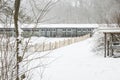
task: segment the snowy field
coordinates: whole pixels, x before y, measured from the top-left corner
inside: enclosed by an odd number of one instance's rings
[[[93,44],[93,39],[95,38],[90,38],[88,39],[74,44],[64,47],[48,52],[42,52],[41,54],[51,53],[48,56],[42,60],[35,60],[33,64],[37,64],[41,63],[46,64],[42,62],[46,61],[44,62],[49,63],[51,64],[49,64],[43,68],[36,69],[32,75],[33,79],[31,80],[42,80],[39,78],[41,77],[42,79],[43,80],[120,80],[120,75],[119,77],[120,71],[120,59],[118,58],[104,58],[103,56],[99,56],[95,54],[97,53],[92,52]],[[39,75],[42,70],[43,70],[43,74],[42,76]]]

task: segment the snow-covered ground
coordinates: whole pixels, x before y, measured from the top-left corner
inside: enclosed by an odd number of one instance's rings
[[[90,38],[88,39],[74,44],[64,47],[60,48],[50,52],[49,57],[49,59],[45,59],[47,63],[52,61],[52,63],[44,67],[45,70],[43,76],[42,80],[120,80],[120,75],[119,77],[120,71],[120,59],[118,58],[104,58],[103,56],[99,56],[92,52],[93,44],[93,39],[95,38]],[[34,72],[32,76],[34,78],[31,80],[41,80],[39,79],[40,77],[39,73],[42,69],[43,68],[35,70],[34,69],[35,74]],[[39,60],[34,62],[38,63],[40,62]],[[43,52],[46,53],[48,52]]]
[[[88,39],[71,45],[57,49],[52,51],[42,52],[39,54],[37,54],[33,55],[39,57],[37,56],[43,55],[48,53],[48,55],[47,55],[41,59],[34,60],[30,65],[30,66],[34,67],[32,66],[40,65],[41,63],[42,67],[40,68],[34,69],[31,77],[34,78],[31,80],[41,80],[40,77],[42,77],[42,80],[120,80],[120,75],[119,77],[120,71],[120,58],[105,58],[102,56],[98,55],[97,56],[95,52],[92,52],[92,48],[94,47],[93,42],[94,44],[94,37]],[[48,64],[47,66],[45,65]],[[43,75],[41,76],[42,73]],[[43,73],[42,72],[43,70]]]

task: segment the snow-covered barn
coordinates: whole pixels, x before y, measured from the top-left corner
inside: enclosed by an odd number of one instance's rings
[[[95,29],[99,26],[96,24],[24,24],[20,26],[23,31],[23,34],[21,34],[25,37],[34,36],[41,37],[39,36],[50,37],[76,37],[84,35],[89,33],[92,34],[94,29]],[[9,25],[3,27],[3,24],[1,28],[0,26],[0,34],[6,33],[7,35],[11,36],[15,36],[15,29],[13,25],[10,26],[12,27],[8,26]]]

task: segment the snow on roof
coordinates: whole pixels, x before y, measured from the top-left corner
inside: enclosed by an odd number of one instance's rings
[[[96,28],[100,25],[96,24],[24,24],[20,26],[22,27],[20,28],[75,28],[73,27],[78,28]],[[6,25],[0,24],[0,28],[14,28],[14,24],[8,25],[10,24]]]
[[[99,32],[108,33],[120,33],[120,28],[116,27],[100,27],[102,28],[98,28]]]

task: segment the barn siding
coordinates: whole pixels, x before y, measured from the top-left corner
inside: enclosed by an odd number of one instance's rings
[[[22,36],[25,37],[35,36],[40,37],[40,36],[49,37],[76,37],[84,35],[90,33],[92,34],[94,29],[95,28],[22,28],[24,32],[23,32]],[[13,28],[0,28],[0,34],[2,34],[7,33],[9,37],[10,36],[15,36],[15,29]]]

